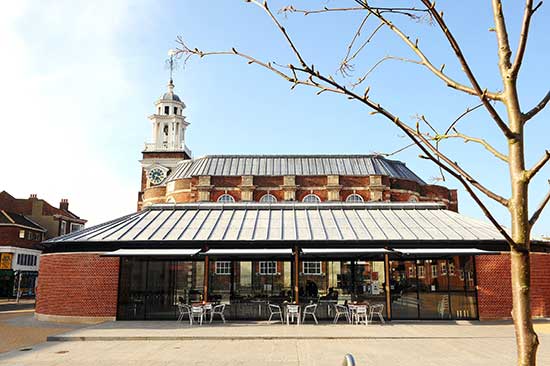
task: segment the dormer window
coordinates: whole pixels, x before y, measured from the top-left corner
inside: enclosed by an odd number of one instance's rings
[[[169,106],[165,106],[164,109],[164,113],[165,115],[169,115]]]

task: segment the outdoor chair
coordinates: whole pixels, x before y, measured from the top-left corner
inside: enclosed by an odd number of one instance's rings
[[[190,325],[192,325],[193,318],[191,313],[191,309],[189,305],[178,303],[179,315],[177,322],[178,321],[179,322],[183,320],[186,316],[189,318]]]
[[[195,319],[195,317],[201,326],[202,324],[205,312],[202,306],[192,306],[191,309],[192,318]]]
[[[335,315],[333,323],[337,323],[341,315],[344,315],[345,318],[348,323],[351,323],[351,320],[348,308],[346,306],[337,304],[334,306],[335,314]]]
[[[221,304],[213,307],[210,313],[210,322],[211,324],[214,316],[215,315],[219,315],[221,318],[224,324],[226,323],[224,315],[225,307],[226,304]]]
[[[302,321],[302,323],[306,323],[305,322],[306,315],[311,315],[313,318],[316,324],[318,324],[318,322],[316,316],[317,304],[312,304],[304,307]]]
[[[370,319],[372,323],[372,321],[375,315],[378,316],[379,320],[383,323],[385,323],[384,317],[383,316],[384,304],[375,304],[371,306],[370,307]]]
[[[289,325],[290,321],[294,321],[295,317],[298,326],[300,323],[300,306],[298,305],[287,305],[286,317],[287,325]]]
[[[270,315],[268,321],[271,321],[273,316],[280,318],[281,323],[284,323],[283,318],[283,316],[281,308],[279,305],[269,304],[268,303],[268,308],[270,312]]]
[[[363,320],[366,326],[367,324],[368,326],[368,317],[367,306],[365,305],[358,305],[353,307],[353,313],[354,321],[356,324],[360,324]]]

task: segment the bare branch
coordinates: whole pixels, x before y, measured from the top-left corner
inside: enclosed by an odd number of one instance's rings
[[[356,38],[354,38],[348,47],[348,52],[345,57],[340,66],[340,71],[345,77],[346,73],[344,72],[354,67],[349,63],[357,57],[367,44],[370,43],[373,38],[377,33],[384,25],[384,23],[380,23],[373,31],[370,35],[361,45],[351,56],[349,55],[351,50],[353,46],[353,42],[354,42]],[[359,29],[355,36],[359,36],[360,29]],[[370,14],[370,13],[365,17],[365,21]],[[361,27],[364,24],[362,23]]]
[[[452,134],[437,135],[434,139],[441,140],[452,138],[458,138],[463,139],[465,143],[470,142],[474,142],[481,145],[499,159],[507,163],[509,163],[508,156],[500,152],[485,140],[481,138],[472,137],[458,132],[456,129],[452,129],[456,132]]]
[[[502,7],[502,0],[492,0],[493,15],[494,15],[496,33],[499,50],[499,64],[501,71],[501,75],[507,75],[508,71],[511,67],[511,52],[505,20]],[[528,2],[531,0],[527,0]]]
[[[533,0],[526,0],[526,2],[520,35],[519,42],[514,62],[511,68],[510,72],[512,77],[516,78],[521,66],[527,43],[530,24],[532,16],[538,8],[542,5],[542,1],[539,2],[537,6],[533,9]]]
[[[540,111],[544,109],[547,104],[550,100],[550,90],[539,103],[532,109],[526,113],[522,115],[523,119],[523,123],[527,122],[529,120],[539,113]]]
[[[542,212],[550,200],[550,189],[549,191],[543,199],[536,210],[533,214],[529,221],[530,228],[532,228],[540,216]],[[550,179],[548,182],[550,183]]]
[[[497,125],[508,139],[513,139],[515,136],[508,126],[502,119],[490,102],[489,99],[493,99],[487,92],[486,90],[482,90],[467,61],[459,45],[443,19],[442,15],[435,8],[435,4],[430,3],[428,0],[421,0],[437,23],[445,35],[449,43],[461,65],[464,72],[470,81],[476,93],[487,110],[496,123]],[[500,100],[500,94],[496,99]]]
[[[328,91],[347,95],[349,99],[355,99],[366,105],[376,113],[382,115],[400,129],[419,147],[426,156],[459,181],[479,206],[487,217],[508,242],[511,246],[516,247],[515,243],[483,203],[472,187],[474,187],[487,196],[505,206],[509,205],[508,200],[493,192],[481,184],[457,164],[451,160],[437,149],[429,140],[414,128],[404,123],[396,116],[368,97],[368,92],[361,96],[337,82],[330,76],[325,76],[312,66],[308,66],[284,29],[265,4],[260,6],[267,12],[287,40],[301,65],[300,67],[289,65],[288,68],[292,70],[293,75],[302,74],[310,75],[304,80],[298,80],[298,76],[290,76],[277,69],[270,63],[265,63],[245,54],[239,52],[234,49],[230,52],[203,52],[196,49],[192,50],[186,46],[177,51],[189,55],[194,54],[202,57],[208,55],[235,55],[247,59],[249,63],[254,63],[274,72],[294,85],[301,84],[315,87],[323,91]],[[181,45],[183,41],[179,39]]]
[[[526,171],[526,178],[528,182],[533,179],[536,174],[543,168],[550,159],[550,151],[546,150],[544,155],[530,170]]]
[[[464,112],[455,119],[447,129],[444,134],[448,134],[450,130],[454,128],[459,121],[468,114],[484,105],[482,103],[472,107],[473,108],[468,107],[465,112]]]

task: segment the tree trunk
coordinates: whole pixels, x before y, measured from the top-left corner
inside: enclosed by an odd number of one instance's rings
[[[519,251],[513,248],[510,253],[511,259],[512,291],[513,303],[512,317],[513,317],[516,335],[516,339],[518,356],[518,365],[524,366],[528,366],[536,365],[536,355],[539,342],[533,327],[533,323],[531,317],[530,278],[530,256],[528,251]]]
[[[523,126],[519,111],[519,105],[515,85],[505,84],[507,95],[507,109],[511,128],[517,138],[509,140],[509,162],[512,193],[509,203],[509,210],[511,215],[512,233],[512,238],[515,244],[511,248],[510,254],[511,258],[511,273],[513,306],[512,315],[514,322],[518,356],[518,366],[536,366],[536,354],[539,342],[533,327],[531,312],[530,283],[530,226],[528,212],[528,191],[529,183],[526,177],[524,153]]]

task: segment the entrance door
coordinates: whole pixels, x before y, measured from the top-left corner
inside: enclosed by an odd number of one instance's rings
[[[390,261],[390,290],[391,296],[392,318],[397,319],[417,319],[419,318],[417,282],[417,267],[415,261]]]
[[[174,293],[175,285],[175,261],[150,261],[148,267],[147,279],[146,310],[146,319],[174,319],[176,312],[176,305]]]

